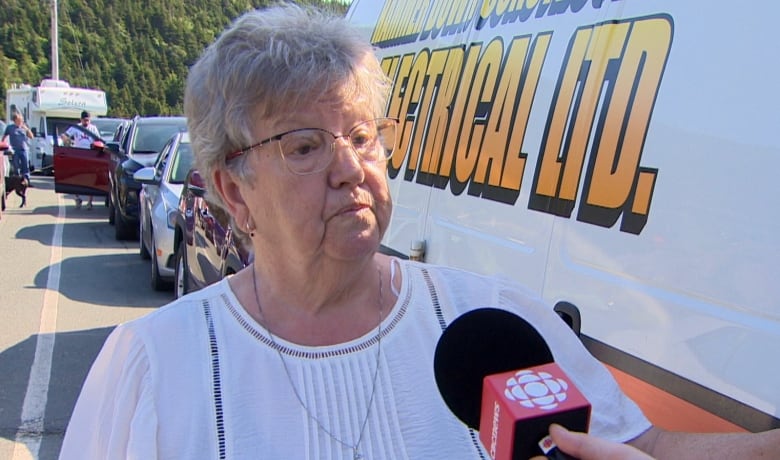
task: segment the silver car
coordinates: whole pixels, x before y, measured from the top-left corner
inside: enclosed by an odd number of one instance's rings
[[[141,258],[151,259],[151,285],[156,290],[166,290],[172,288],[175,272],[175,261],[174,234],[180,197],[186,176],[193,164],[193,156],[188,133],[180,131],[171,137],[161,151],[154,165],[140,169],[133,174],[134,179],[143,185],[139,197],[139,244]]]

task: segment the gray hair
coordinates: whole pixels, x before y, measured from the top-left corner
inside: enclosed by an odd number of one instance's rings
[[[314,101],[332,101],[335,105],[347,101],[361,100],[376,117],[384,116],[390,84],[373,53],[373,49],[367,38],[343,18],[324,11],[288,3],[280,3],[268,8],[247,12],[230,25],[205,51],[189,72],[184,95],[184,108],[196,163],[206,181],[211,202],[224,208],[224,204],[213,187],[213,171],[226,168],[246,182],[254,180],[252,171],[245,167],[246,156],[239,157],[227,164],[225,156],[258,141],[251,135],[256,124],[282,119],[287,114],[305,110]],[[233,228],[242,233],[247,230],[233,223]]]

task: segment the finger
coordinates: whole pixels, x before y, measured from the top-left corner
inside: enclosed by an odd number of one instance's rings
[[[550,434],[553,440],[560,449],[565,452],[582,460],[649,460],[653,458],[630,446],[609,441],[582,433],[571,432],[558,425],[554,425],[550,427]]]
[[[552,424],[549,431],[554,443],[563,451],[578,458],[582,457],[587,448],[585,436],[578,436],[578,433],[571,432],[559,425]]]

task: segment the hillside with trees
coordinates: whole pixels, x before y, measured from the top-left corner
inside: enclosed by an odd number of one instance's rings
[[[182,113],[184,85],[188,70],[204,49],[227,24],[244,12],[273,2],[266,0],[152,0],[130,1],[92,0],[58,0],[59,78],[77,87],[99,88],[107,93],[110,116],[129,117],[136,115],[173,115]],[[26,83],[36,86],[42,79],[51,77],[51,0],[4,0],[0,13],[0,106],[5,107],[5,91],[13,84]],[[300,0],[301,4],[322,4],[341,13],[346,12],[348,0]]]

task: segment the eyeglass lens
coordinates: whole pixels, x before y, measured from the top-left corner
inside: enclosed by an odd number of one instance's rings
[[[307,174],[321,171],[330,164],[334,156],[336,137],[328,131],[316,128],[308,128],[294,131],[283,135],[278,141],[280,152],[289,169],[295,174]],[[354,152],[364,161],[376,161],[388,159],[393,151],[395,142],[396,120],[387,118],[366,121],[358,124],[351,129],[347,135],[339,136],[347,139]]]

